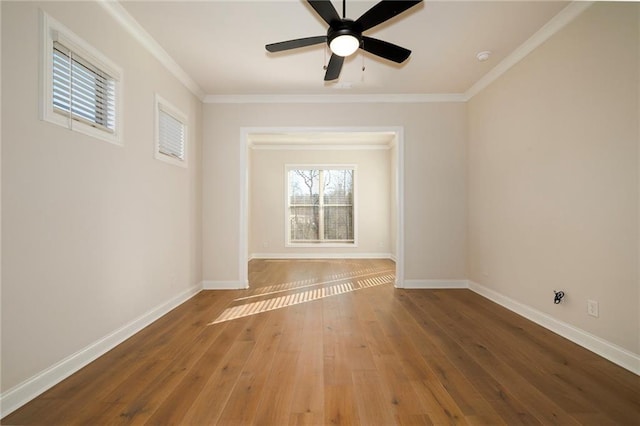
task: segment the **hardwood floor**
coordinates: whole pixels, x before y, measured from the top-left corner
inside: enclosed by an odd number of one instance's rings
[[[640,423],[640,378],[629,372],[467,290],[401,290],[393,288],[393,262],[381,260],[336,260],[316,261],[255,260],[250,263],[251,290],[225,291],[204,291],[102,357],[2,420],[2,424],[163,424],[226,425],[349,424],[354,425],[431,424],[605,424],[636,425]]]

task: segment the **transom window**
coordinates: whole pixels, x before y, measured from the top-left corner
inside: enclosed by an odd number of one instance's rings
[[[53,107],[56,112],[89,125],[111,133],[115,132],[115,80],[111,77],[68,48],[56,41],[53,45]]]
[[[288,195],[287,199],[288,225],[288,243],[292,244],[317,243],[333,243],[353,245],[355,241],[354,186],[355,166],[313,167],[305,167],[287,166]]]
[[[84,134],[118,144],[122,144],[121,119],[121,111],[122,69],[111,61],[100,52],[59,22],[40,10],[42,28],[40,82],[40,113],[41,119]]]
[[[179,166],[186,167],[187,117],[175,107],[171,105],[168,101],[156,94],[156,107],[155,158]]]

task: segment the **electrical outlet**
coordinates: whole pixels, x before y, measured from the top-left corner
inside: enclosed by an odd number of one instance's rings
[[[597,301],[592,300],[588,300],[587,303],[587,311],[588,315],[595,317],[599,317],[599,306]]]

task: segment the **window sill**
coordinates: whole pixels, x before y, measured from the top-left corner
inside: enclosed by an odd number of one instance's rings
[[[327,242],[302,242],[304,243],[287,242],[284,247],[291,248],[356,248],[359,246],[355,242],[349,243]]]

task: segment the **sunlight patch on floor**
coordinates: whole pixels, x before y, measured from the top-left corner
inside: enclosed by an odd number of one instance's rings
[[[344,281],[333,285],[318,288],[314,288],[252,302],[230,307],[224,310],[220,316],[208,325],[211,325],[269,311],[325,298],[376,286],[393,283],[395,278],[395,274],[385,274],[359,280],[350,280],[338,279],[312,285],[314,287],[331,282],[340,281]],[[250,297],[243,297],[235,300],[234,302],[246,300]],[[288,290],[281,290],[269,294],[280,293]],[[368,275],[373,274],[362,274],[361,277]],[[302,288],[309,287],[304,285]],[[265,293],[259,296],[265,296]]]
[[[374,268],[368,268],[357,271],[346,273],[330,275],[324,281],[320,281],[320,278],[314,278],[269,286],[257,288],[255,290],[251,290],[251,295],[235,299],[235,301],[239,301],[289,291],[303,288],[319,286],[342,281],[346,279],[355,277],[357,278],[372,275],[378,275],[382,273],[394,273],[393,269],[382,270]]]

